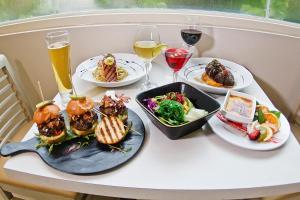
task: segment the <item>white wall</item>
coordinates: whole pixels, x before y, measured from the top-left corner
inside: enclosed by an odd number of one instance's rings
[[[184,16],[181,12],[177,15],[173,13],[170,19],[167,14],[154,13],[146,15],[137,13],[134,17],[130,14],[126,15],[122,14],[105,14],[80,17],[63,17],[41,21],[23,23],[9,26],[0,27],[0,53],[7,55],[12,64],[16,69],[20,78],[32,99],[33,105],[38,101],[37,88],[33,86],[39,79],[44,87],[47,98],[51,98],[58,92],[50,65],[44,38],[47,32],[57,29],[66,29],[70,31],[71,39],[71,55],[73,70],[81,62],[89,57],[108,52],[132,52],[132,43],[137,21],[150,21],[150,19],[160,24],[159,27],[162,41],[167,43],[175,41],[181,42],[179,33],[180,27],[176,24],[176,20],[182,24]],[[205,26],[203,30],[205,34],[198,45],[199,52],[204,56],[213,56],[232,60],[247,67],[254,75],[276,106],[288,115],[300,104],[300,89],[299,85],[300,75],[300,27],[285,24],[281,25],[273,21],[269,22],[228,17],[200,15]],[[69,26],[63,26],[64,22]],[[275,32],[272,33],[272,26]],[[123,22],[118,25],[118,21]]]

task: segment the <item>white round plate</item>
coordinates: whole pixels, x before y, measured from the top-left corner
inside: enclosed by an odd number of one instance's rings
[[[250,86],[253,81],[253,77],[251,73],[244,67],[240,65],[230,61],[224,59],[214,58],[203,57],[199,58],[192,58],[190,61],[184,68],[180,70],[179,75],[182,79],[200,89],[209,92],[219,94],[223,94],[227,93],[228,90],[231,89],[238,91]],[[232,88],[218,87],[210,86],[203,82],[201,82],[195,79],[196,78],[200,80],[202,75],[205,71],[205,68],[207,64],[213,60],[214,59],[216,59],[228,69],[229,69],[232,74],[233,74],[235,80],[235,84]]]
[[[214,115],[208,122],[214,133],[227,142],[236,146],[247,149],[253,150],[257,150],[261,151],[270,150],[278,148],[284,144],[288,139],[291,131],[289,123],[285,116],[281,113],[280,120],[281,124],[280,131],[273,136],[274,141],[270,141],[265,143],[262,143],[254,141],[249,140],[247,136],[241,136],[243,135],[236,133],[239,131],[233,131],[227,128],[226,128],[225,124]],[[278,110],[273,107],[274,106],[269,106],[268,104],[264,104],[262,105],[266,105],[273,110]]]
[[[102,87],[116,87],[125,86],[133,83],[139,80],[145,76],[145,65],[142,59],[140,59],[137,55],[125,53],[114,53],[112,54],[116,57],[117,66],[121,66],[126,69],[128,73],[127,77],[120,81],[114,82],[105,82],[99,81],[94,78],[93,73],[94,71],[97,67],[98,62],[103,59],[103,55],[96,56],[88,59],[79,64],[76,70],[76,73],[78,77],[84,80]]]

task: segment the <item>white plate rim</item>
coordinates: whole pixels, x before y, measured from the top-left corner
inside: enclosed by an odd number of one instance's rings
[[[180,78],[189,83],[205,91],[219,94],[223,94],[227,93],[228,90],[232,89],[238,91],[239,91],[248,87],[253,83],[253,75],[243,66],[232,61],[227,60],[225,59],[213,57],[201,57],[197,58],[191,58],[191,60],[184,68],[180,70],[179,75]],[[245,79],[245,84],[233,87],[234,88],[230,88],[216,87],[212,86],[202,83],[198,82],[196,83],[191,81],[187,79],[185,74],[184,74],[186,69],[189,68],[198,66],[200,64],[200,65],[208,64],[212,59],[216,59],[222,63],[223,62],[230,64],[230,66],[224,66],[228,67],[232,67],[236,70],[239,70],[246,78],[243,77],[244,81]],[[198,63],[199,63],[199,64],[195,64]]]
[[[232,133],[223,126],[223,122],[220,121],[215,115],[210,119],[209,119],[208,123],[214,133],[222,139],[227,142],[235,146],[246,149],[258,151],[267,151],[276,149],[280,147],[286,143],[289,138],[291,133],[291,129],[288,121],[286,117],[285,117],[282,112],[280,118],[281,126],[280,130],[276,135],[281,133],[281,136],[284,136],[280,142],[276,143],[258,143],[254,141],[250,141],[248,138],[241,136],[235,135],[237,134]],[[262,101],[257,100],[263,105],[265,105],[272,109],[277,110],[275,107]],[[242,140],[241,139],[249,141],[249,145],[244,146],[244,143],[240,143],[239,140]],[[231,138],[234,134],[238,139],[233,141]],[[219,131],[219,130],[218,126],[222,126],[222,131]],[[217,123],[218,125],[214,124]]]
[[[105,87],[119,87],[129,85],[141,79],[146,75],[144,63],[137,55],[129,53],[112,53],[116,58],[117,59],[121,57],[132,57],[137,60],[135,64],[140,66],[142,69],[143,73],[138,73],[138,75],[133,78],[129,80],[124,79],[124,80],[116,82],[106,82],[98,81],[94,79],[87,79],[82,77],[82,74],[87,72],[81,72],[86,70],[86,68],[95,69],[96,66],[88,67],[85,66],[92,60],[101,60],[99,59],[105,55],[102,55],[102,54],[88,58],[81,62],[76,68],[75,74],[82,80],[94,84],[98,86]],[[136,60],[131,59],[134,61]],[[150,69],[149,72],[151,69],[150,67]]]

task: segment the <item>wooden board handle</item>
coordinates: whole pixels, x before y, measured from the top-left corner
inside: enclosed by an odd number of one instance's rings
[[[38,141],[35,137],[31,139],[23,142],[12,143],[8,143],[6,144],[2,147],[0,152],[1,156],[7,157],[5,156],[10,156],[25,152],[35,152],[37,151],[36,146],[37,143],[38,145]]]

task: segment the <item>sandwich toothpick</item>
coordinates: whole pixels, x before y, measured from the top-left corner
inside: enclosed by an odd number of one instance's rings
[[[70,82],[71,80],[71,85],[73,89],[73,93],[74,93],[76,97],[77,95],[77,93],[75,87],[73,83],[73,78],[72,80],[71,74],[69,74]]]
[[[43,93],[39,79],[37,82],[39,90],[40,95],[42,99],[42,101],[45,101]]]

